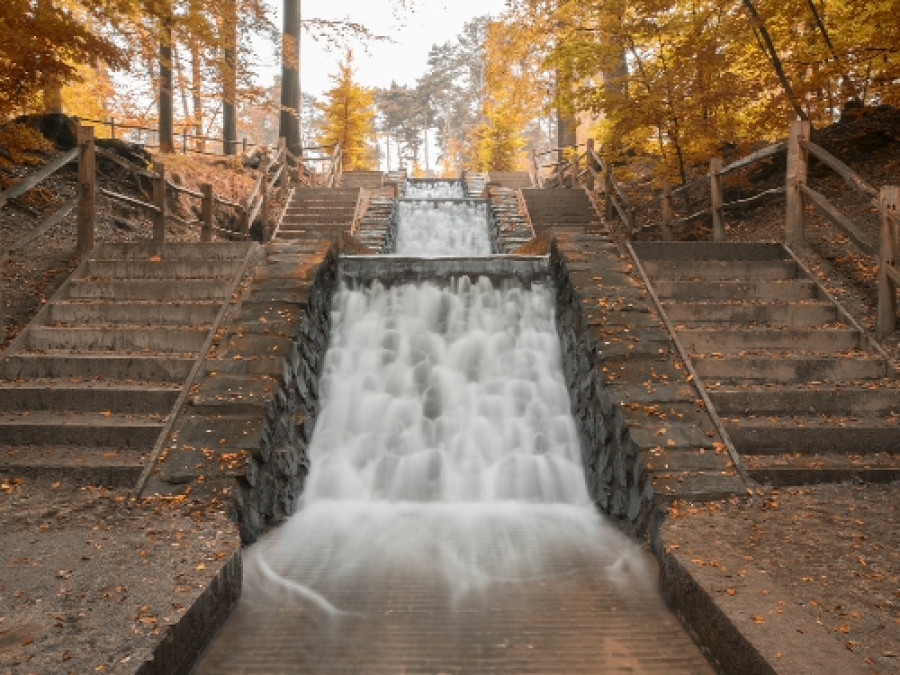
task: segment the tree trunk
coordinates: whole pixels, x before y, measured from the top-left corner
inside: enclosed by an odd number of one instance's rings
[[[799,119],[808,121],[808,116],[803,109],[792,88],[785,74],[782,64],[766,27],[751,0],[742,0],[750,16],[764,43],[764,49],[790,103]]]
[[[199,137],[203,136],[203,110],[201,92],[202,73],[201,66],[201,57],[199,43],[196,38],[192,38],[190,42],[191,65],[192,118],[195,135]],[[196,148],[201,151],[205,150],[205,143],[200,137],[196,141]]]
[[[173,21],[171,0],[166,0],[161,5],[159,55],[159,89],[158,112],[158,128],[160,153],[174,153],[173,81],[172,64],[172,51]]]
[[[284,0],[284,17],[283,21],[281,103],[279,122],[279,136],[285,138],[287,147],[296,156],[301,152],[299,110],[300,112],[300,80],[299,75],[300,53],[300,0]]]
[[[236,154],[238,141],[237,126],[236,101],[237,95],[237,0],[228,0],[225,4],[223,57],[222,75],[223,87],[222,118],[224,154],[231,155]]]

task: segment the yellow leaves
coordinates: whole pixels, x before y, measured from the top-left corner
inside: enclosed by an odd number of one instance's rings
[[[751,616],[751,620],[752,619],[754,623],[760,624],[761,623],[765,623],[765,619],[763,616],[756,614],[752,615]]]
[[[725,593],[729,595],[730,596],[734,596],[736,593],[735,589],[731,587],[729,587],[725,589]]]

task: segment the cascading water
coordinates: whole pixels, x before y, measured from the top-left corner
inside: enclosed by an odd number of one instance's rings
[[[401,199],[397,203],[397,231],[396,254],[423,257],[454,256],[478,256],[491,254],[491,246],[488,233],[486,205],[483,200],[418,199]]]
[[[404,196],[408,198],[421,198],[425,199],[438,198],[461,198],[465,196],[461,181],[443,180],[413,180],[407,181]]]
[[[226,636],[236,655],[276,642],[283,667],[268,672],[521,672],[540,661],[537,672],[556,672],[558,654],[540,638],[553,626],[533,628],[531,617],[575,623],[566,635],[579,635],[587,624],[604,631],[603,611],[630,612],[635,624],[659,623],[660,606],[639,548],[597,514],[587,494],[577,434],[561,372],[561,354],[554,323],[554,299],[548,285],[461,276],[448,283],[343,285],[334,299],[331,339],[320,383],[320,409],[309,448],[310,470],[299,512],[245,553],[244,591],[236,627]],[[430,205],[405,225],[438,232],[451,225]],[[568,644],[597,654],[606,638],[590,632]],[[599,672],[595,666],[626,663],[612,651],[599,661],[583,660],[577,672]],[[521,663],[494,671],[494,657]],[[218,661],[200,672],[221,672],[226,661]],[[266,634],[266,621],[281,627],[276,637]],[[557,612],[568,605],[573,611],[567,618]],[[678,630],[663,619],[661,631]]]

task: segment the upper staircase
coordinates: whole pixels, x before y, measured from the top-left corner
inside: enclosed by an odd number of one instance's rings
[[[516,190],[524,188],[529,188],[534,187],[530,173],[526,171],[490,171],[488,174],[488,182],[495,185]]]
[[[781,244],[732,244],[696,242],[640,243],[632,245],[666,313],[751,476],[760,482],[783,485],[849,480],[890,481],[900,476],[900,384],[888,358]]]
[[[351,228],[357,212],[361,191],[359,187],[343,188],[296,188],[274,236],[281,240],[305,238],[310,231],[337,237],[338,233]]]
[[[134,485],[144,468],[198,360],[205,354],[224,304],[228,302],[244,270],[251,243],[202,244],[103,244],[97,247],[0,357],[0,471],[74,479],[89,484]]]
[[[549,189],[527,188],[521,190],[531,224],[536,235],[540,235],[551,227],[580,228],[591,231],[600,228],[600,219],[591,201],[584,189]]]
[[[341,174],[340,181],[341,188],[356,188],[377,189],[382,187],[384,183],[384,173],[380,171],[346,171]]]

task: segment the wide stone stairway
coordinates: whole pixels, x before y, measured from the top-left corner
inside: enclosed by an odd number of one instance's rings
[[[218,243],[214,244],[105,244],[98,246],[4,353],[0,366],[0,470],[22,476],[68,477],[92,484],[135,485],[201,357],[206,353],[224,303],[228,302],[244,270],[250,243]]]
[[[677,335],[751,475],[760,482],[787,485],[849,480],[890,481],[900,477],[900,384],[886,356],[780,244],[638,243],[632,244]]]

